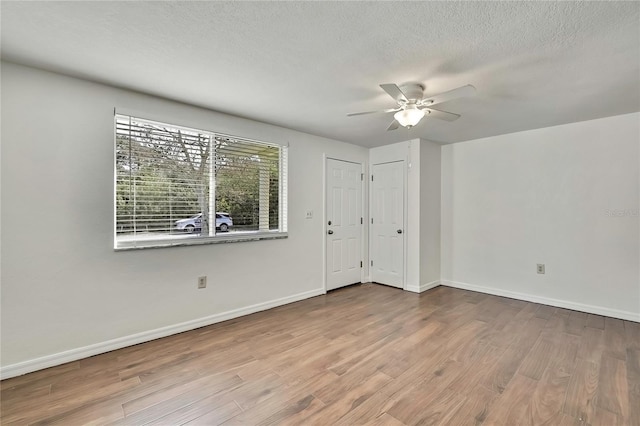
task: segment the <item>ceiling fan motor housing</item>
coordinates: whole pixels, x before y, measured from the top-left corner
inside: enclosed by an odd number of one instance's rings
[[[422,99],[425,87],[423,85],[416,83],[406,83],[399,86],[400,89],[404,94],[411,104]],[[399,102],[402,100],[398,97],[397,101]]]

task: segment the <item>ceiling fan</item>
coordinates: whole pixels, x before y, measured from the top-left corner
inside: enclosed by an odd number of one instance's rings
[[[394,108],[376,111],[371,111],[347,114],[347,116],[353,116],[376,113],[390,113],[394,112],[394,120],[386,130],[396,130],[401,125],[410,128],[418,124],[425,115],[448,121],[453,121],[459,118],[460,115],[432,108],[432,106],[457,98],[475,94],[476,90],[474,86],[470,85],[466,85],[452,90],[424,98],[424,85],[417,83],[407,83],[400,86],[393,84],[381,84],[380,87],[396,101],[397,106]]]

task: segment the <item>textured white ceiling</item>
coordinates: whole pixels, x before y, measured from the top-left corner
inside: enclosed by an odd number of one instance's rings
[[[640,2],[140,2],[6,2],[1,3],[1,43],[3,59],[148,93],[302,131],[367,146],[374,146],[419,137],[446,143],[626,113],[640,111]],[[479,90],[476,96],[442,104],[440,108],[463,115],[454,123],[426,117],[416,128],[386,132],[392,114],[346,117],[346,113],[393,107],[394,101],[377,86],[381,83],[401,83],[411,81],[426,84],[425,94],[434,94],[471,83]]]

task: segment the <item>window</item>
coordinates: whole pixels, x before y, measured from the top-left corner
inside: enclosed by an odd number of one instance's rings
[[[193,129],[117,114],[115,118],[115,249],[169,246],[286,237],[287,183],[287,148],[283,146]]]

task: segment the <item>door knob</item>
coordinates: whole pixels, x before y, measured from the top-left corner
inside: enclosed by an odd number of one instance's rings
[[[402,232],[402,229],[398,229],[397,232],[398,234],[402,234],[403,230]]]
[[[327,232],[329,235],[333,234],[333,231],[332,230],[328,230]]]

